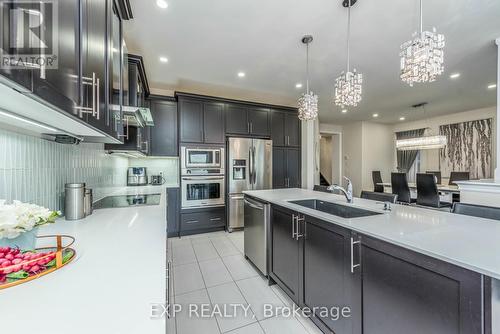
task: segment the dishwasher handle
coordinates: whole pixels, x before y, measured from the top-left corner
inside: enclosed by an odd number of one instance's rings
[[[260,210],[264,210],[264,204],[256,202],[246,198],[244,198],[244,202],[247,206],[248,205],[253,208]]]

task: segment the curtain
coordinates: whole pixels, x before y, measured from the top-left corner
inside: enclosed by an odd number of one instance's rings
[[[401,151],[397,150],[397,168],[399,172],[407,173],[411,168],[418,154],[418,150],[409,150]],[[399,132],[396,132],[396,140],[402,139],[415,138],[424,136],[425,128],[421,128],[423,129],[418,129]]]

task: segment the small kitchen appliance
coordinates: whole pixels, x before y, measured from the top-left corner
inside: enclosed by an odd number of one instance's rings
[[[127,185],[130,186],[136,186],[147,185],[148,183],[148,179],[147,174],[146,167],[129,167],[127,173]]]

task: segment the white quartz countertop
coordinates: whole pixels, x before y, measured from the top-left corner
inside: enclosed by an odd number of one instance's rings
[[[117,188],[111,191],[110,195],[162,193],[160,205],[104,209],[95,210],[92,215],[79,221],[67,221],[60,219],[53,225],[39,229],[39,235],[50,234],[67,234],[75,237],[76,241],[73,247],[77,253],[76,259],[60,270],[27,283],[0,291],[1,332],[5,333],[74,334],[105,333],[114,334],[165,333],[165,320],[150,319],[150,307],[152,303],[164,303],[166,292],[166,198],[165,187],[146,186]]]
[[[347,204],[343,196],[302,189],[283,189],[275,190],[244,191],[244,193],[266,202],[282,206],[301,213],[324,220],[355,231],[456,265],[500,280],[500,221],[491,220],[455,214],[429,209],[398,205],[392,205],[392,212],[384,212],[382,203],[363,199],[355,198],[353,204]],[[318,199],[385,213],[381,215],[350,219],[343,218],[288,202],[289,200]]]

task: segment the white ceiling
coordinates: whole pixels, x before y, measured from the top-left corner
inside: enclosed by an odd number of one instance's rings
[[[430,30],[434,26],[446,37],[445,60],[445,74],[433,83],[409,87],[399,80],[399,46],[418,29],[418,0],[377,1],[359,0],[352,10],[351,62],[364,76],[363,99],[360,105],[344,115],[333,103],[333,81],[346,66],[346,9],[342,7],[341,0],[167,0],[169,6],[164,11],[157,6],[155,0],[131,0],[134,19],[125,23],[125,36],[129,50],[141,54],[145,59],[148,78],[153,88],[174,89],[186,81],[271,94],[294,101],[302,91],[294,87],[297,82],[305,82],[305,49],[300,40],[303,35],[311,34],[315,37],[310,49],[312,90],[320,97],[320,118],[321,122],[344,123],[348,121],[372,119],[373,112],[380,115],[377,121],[389,123],[399,122],[399,117],[405,116],[407,121],[425,117],[422,111],[411,111],[411,105],[428,101],[427,115],[439,115],[496,105],[496,90],[488,90],[486,85],[496,82],[497,51],[494,40],[500,36],[500,0],[424,0],[424,29]],[[450,81],[449,74],[460,71],[460,78]],[[166,56],[170,61],[166,64],[159,61],[159,56]],[[239,71],[247,72],[243,79],[236,76]]]

